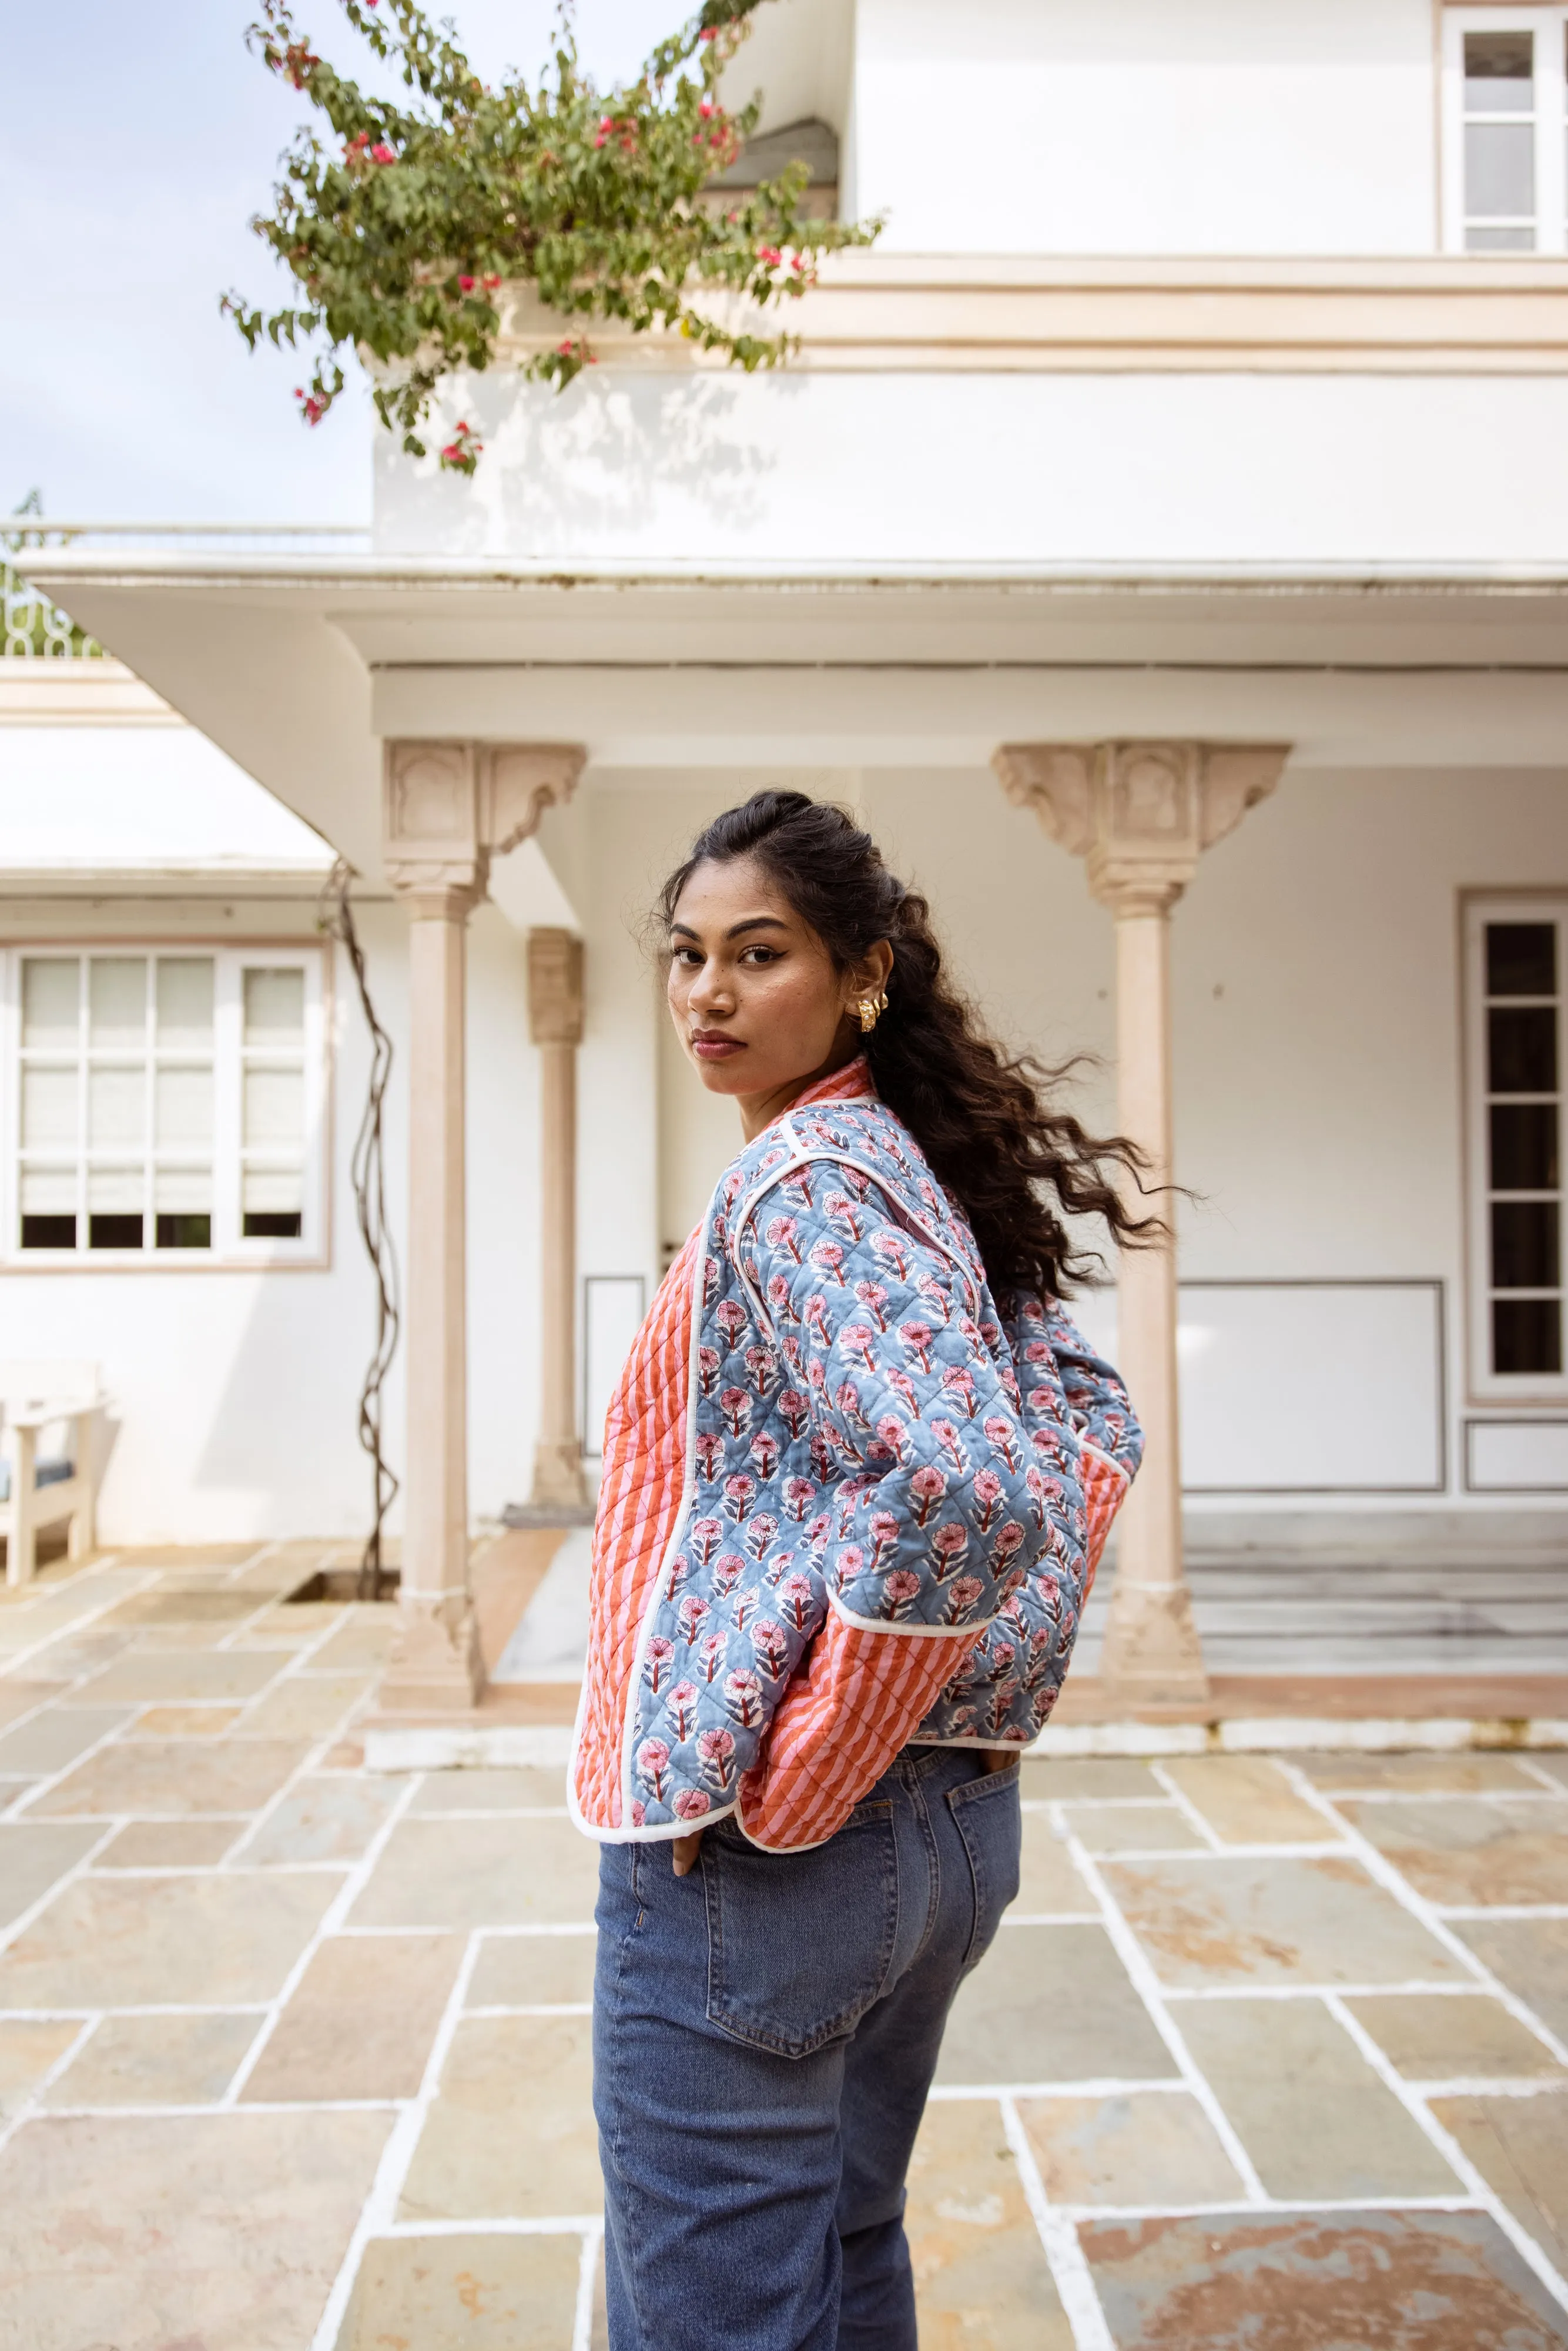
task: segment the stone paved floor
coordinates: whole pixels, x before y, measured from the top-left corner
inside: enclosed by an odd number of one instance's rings
[[[388,1611],[284,1603],[315,1556],[297,1550],[128,1556],[49,1575],[0,1612],[0,2336],[29,2351],[582,2351],[602,2342],[588,2044],[594,1855],[565,1820],[558,1773],[537,1770],[368,1777],[352,1733],[388,1634]],[[1025,1885],[996,1948],[960,1998],[910,2186],[925,2351],[1541,2351],[1568,2335],[1568,1754],[1027,1763]]]

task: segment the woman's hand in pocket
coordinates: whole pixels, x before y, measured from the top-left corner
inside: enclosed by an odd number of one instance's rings
[[[690,1873],[698,1859],[703,1833],[700,1829],[676,1837],[672,1844],[673,1870],[675,1876],[681,1877]]]

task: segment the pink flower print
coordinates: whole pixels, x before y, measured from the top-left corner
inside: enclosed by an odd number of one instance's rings
[[[1049,1366],[1054,1370],[1054,1356],[1049,1343],[1041,1339],[1027,1343],[1022,1352],[1024,1363],[1034,1367]]]
[[[984,1433],[995,1454],[1001,1458],[1009,1471],[1015,1470],[1017,1466],[1017,1448],[1013,1426],[1006,1417],[999,1416],[987,1416],[983,1424]]]
[[[1020,1566],[1013,1566],[1004,1575],[993,1571],[998,1592],[1006,1598],[1016,1593],[1025,1581],[1025,1570]]]
[[[703,1344],[698,1351],[699,1386],[704,1396],[712,1395],[721,1371],[721,1358],[716,1349]]]
[[[714,1319],[732,1352],[738,1346],[743,1336],[748,1329],[748,1319],[745,1308],[736,1300],[722,1300],[714,1311]]]
[[[779,1534],[779,1522],[770,1513],[761,1512],[755,1515],[748,1520],[743,1531],[743,1540],[747,1549],[756,1560],[760,1560]]]
[[[909,1321],[899,1325],[898,1335],[911,1359],[924,1374],[930,1372],[930,1350],[934,1335],[929,1324],[917,1321]]]
[[[744,1359],[748,1380],[755,1394],[760,1397],[766,1395],[775,1378],[775,1362],[771,1350],[760,1343],[747,1349]]]
[[[811,1584],[806,1577],[798,1574],[786,1577],[779,1587],[779,1604],[798,1632],[805,1630],[813,1610],[814,1601]]]
[[[813,1358],[807,1367],[805,1376],[808,1388],[819,1397],[825,1397],[827,1386],[827,1374],[825,1366],[820,1359]]]
[[[665,1708],[677,1743],[685,1743],[690,1737],[695,1722],[695,1713],[700,1695],[696,1685],[684,1678],[672,1688],[666,1700]]]
[[[978,1471],[973,1480],[972,1490],[978,1510],[978,1527],[981,1533],[988,1531],[1001,1504],[1005,1489],[999,1478],[991,1469]]]
[[[830,1348],[832,1343],[832,1334],[828,1322],[825,1303],[820,1296],[814,1295],[808,1299],[802,1311],[802,1323],[812,1342],[824,1349]]]
[[[798,1378],[800,1374],[803,1354],[800,1340],[792,1332],[784,1334],[780,1343],[783,1354],[792,1374]]]
[[[942,1612],[942,1622],[949,1625],[956,1625],[967,1615],[984,1591],[983,1583],[976,1577],[965,1576],[957,1579],[947,1592]]]
[[[899,1569],[887,1575],[882,1587],[886,1614],[892,1618],[906,1616],[921,1591],[921,1578],[915,1573],[906,1569]]]
[[[935,1275],[927,1271],[916,1275],[915,1289],[925,1303],[926,1310],[937,1322],[945,1324],[950,1320],[948,1297],[941,1282]]]
[[[1009,1520],[998,1529],[992,1548],[994,1570],[1006,1569],[1025,1541],[1025,1530],[1018,1521]]]
[[[765,1228],[764,1238],[768,1248],[782,1249],[795,1264],[801,1262],[801,1254],[799,1245],[800,1235],[798,1223],[793,1217],[779,1217],[769,1220]]]
[[[690,1540],[700,1562],[706,1565],[724,1534],[722,1521],[716,1518],[706,1517],[695,1521],[690,1530]]]
[[[967,1531],[960,1523],[946,1522],[935,1528],[931,1535],[930,1554],[937,1579],[943,1583],[964,1561],[967,1552],[969,1538]]]
[[[913,1472],[909,1481],[911,1493],[915,1508],[915,1524],[924,1527],[932,1510],[947,1492],[947,1480],[942,1470],[932,1465],[924,1465]]]
[[[811,1469],[819,1484],[827,1484],[833,1476],[835,1466],[833,1449],[825,1433],[819,1429],[813,1429],[810,1437],[809,1450]]]
[[[859,1200],[863,1202],[867,1196],[871,1188],[872,1179],[862,1168],[845,1165],[840,1168],[839,1173],[841,1180],[849,1191]]]
[[[689,1643],[694,1639],[710,1613],[710,1605],[706,1599],[695,1593],[688,1593],[681,1599],[676,1612],[677,1621],[684,1638]]]
[[[865,1554],[859,1544],[849,1544],[841,1550],[836,1560],[835,1568],[838,1587],[841,1593],[865,1571]]]
[[[782,1275],[775,1274],[768,1279],[766,1293],[769,1308],[776,1320],[794,1320],[789,1284]]]
[[[814,1245],[810,1250],[810,1261],[836,1286],[844,1286],[841,1270],[844,1258],[844,1250],[837,1242],[823,1240]]]
[[[708,1254],[705,1258],[703,1270],[703,1294],[705,1307],[711,1307],[717,1296],[720,1280],[720,1268],[716,1258]]]
[[[635,1827],[641,1827],[646,1824],[646,1805],[641,1799],[633,1799],[631,1811],[632,1824]]]
[[[654,1635],[649,1641],[645,1654],[643,1670],[653,1693],[657,1695],[673,1662],[674,1652],[673,1642],[663,1635]]]
[[[1046,1478],[1038,1467],[1031,1465],[1025,1472],[1025,1486],[1034,1506],[1034,1519],[1037,1529],[1043,1528],[1045,1521],[1047,1486]]]
[[[758,1431],[753,1437],[748,1451],[748,1456],[759,1478],[765,1480],[772,1476],[779,1463],[779,1443],[769,1431]]]
[[[882,1230],[872,1235],[870,1244],[874,1255],[901,1280],[907,1279],[909,1262],[909,1249],[902,1236],[891,1230]]]
[[[721,1554],[714,1563],[713,1573],[713,1587],[718,1597],[726,1596],[735,1588],[747,1568],[746,1559],[739,1553],[729,1552]]]
[[[695,1654],[705,1682],[711,1685],[716,1676],[726,1662],[727,1654],[727,1642],[725,1635],[716,1631],[708,1634],[697,1644]]]
[[[1013,1643],[1004,1637],[987,1642],[985,1649],[984,1670],[986,1679],[995,1681],[1003,1678],[1013,1665],[1017,1653]]]
[[[849,1427],[869,1436],[871,1425],[862,1406],[859,1392],[852,1383],[846,1382],[838,1386],[834,1400],[840,1415]]]
[[[844,1193],[836,1191],[827,1194],[824,1203],[824,1212],[830,1221],[845,1233],[851,1241],[858,1241],[861,1236],[862,1221],[856,1211],[855,1205]]]
[[[961,1474],[967,1466],[956,1428],[946,1419],[936,1419],[931,1424],[932,1432],[941,1450]]]
[[[813,1205],[809,1169],[801,1166],[781,1179],[779,1189],[794,1207],[809,1211]]]
[[[883,1285],[868,1280],[860,1280],[853,1285],[853,1293],[857,1301],[872,1317],[879,1332],[886,1330],[886,1321],[883,1310],[887,1303],[888,1292]]]
[[[754,1615],[759,1604],[759,1596],[756,1587],[749,1587],[736,1594],[731,1605],[731,1620],[737,1632],[743,1632]]]
[[[699,1473],[706,1479],[711,1480],[722,1467],[723,1454],[722,1441],[716,1431],[703,1428],[697,1432],[695,1441],[695,1453]]]
[[[743,1436],[751,1417],[751,1400],[744,1390],[733,1385],[724,1389],[718,1399],[719,1407],[731,1436],[737,1439]]]
[[[744,1728],[755,1727],[760,1721],[763,1692],[759,1677],[751,1669],[742,1668],[730,1672],[726,1677],[722,1690],[727,1709],[737,1722]]]
[[[809,1397],[798,1388],[787,1388],[778,1399],[778,1408],[789,1429],[791,1438],[798,1440],[809,1423],[810,1409]]]
[[[721,1793],[728,1788],[736,1748],[735,1739],[731,1731],[719,1728],[712,1728],[700,1733],[695,1743],[699,1767],[703,1779]]]
[[[873,1512],[870,1518],[868,1530],[873,1544],[872,1565],[874,1572],[882,1573],[897,1549],[901,1534],[900,1521],[894,1512],[883,1510]]]
[[[813,1554],[820,1558],[832,1532],[832,1521],[830,1514],[824,1513],[812,1520],[806,1531],[807,1542]]]
[[[1003,1345],[1004,1335],[1000,1327],[995,1321],[988,1318],[980,1324],[980,1336],[989,1353],[997,1354]]]
[[[941,1374],[941,1384],[945,1392],[956,1398],[967,1416],[972,1418],[976,1414],[977,1406],[974,1379],[967,1368],[959,1365],[946,1367]]]
[[[902,1369],[890,1367],[883,1372],[886,1384],[906,1406],[913,1417],[918,1419],[920,1416],[920,1401],[918,1393],[913,1382]]]
[[[756,1480],[745,1472],[727,1478],[724,1486],[725,1508],[729,1516],[737,1522],[746,1517],[755,1500],[758,1489]]]
[[[896,1416],[887,1415],[879,1418],[875,1426],[877,1437],[894,1461],[902,1464],[906,1455],[909,1433],[906,1425]]]
[[[752,1647],[761,1672],[770,1679],[777,1679],[783,1674],[789,1655],[789,1640],[783,1626],[770,1617],[758,1619],[749,1631]]]
[[[789,1518],[803,1524],[808,1510],[811,1509],[817,1498],[818,1489],[810,1480],[798,1477],[786,1479],[782,1490],[782,1499],[785,1510]]]
[[[655,1802],[663,1802],[664,1776],[670,1762],[670,1749],[663,1739],[652,1738],[643,1741],[636,1750],[635,1764],[638,1776],[647,1787]]]
[[[841,1341],[846,1353],[862,1364],[868,1374],[875,1369],[876,1345],[875,1333],[868,1327],[859,1324],[848,1324],[841,1334]]]
[[[677,1553],[671,1562],[666,1573],[665,1597],[673,1597],[683,1589],[689,1580],[691,1570],[690,1562],[684,1554]]]
[[[701,1818],[711,1811],[711,1799],[702,1789],[685,1788],[676,1792],[672,1801],[671,1808],[676,1817],[685,1820]]]
[[[763,1582],[769,1586],[777,1586],[784,1577],[793,1572],[796,1566],[796,1554],[791,1551],[785,1551],[768,1563],[764,1571]]]

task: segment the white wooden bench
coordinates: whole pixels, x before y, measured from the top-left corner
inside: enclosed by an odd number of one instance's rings
[[[86,1557],[96,1542],[96,1497],[99,1454],[98,1423],[104,1403],[98,1364],[85,1361],[0,1360],[0,1532],[6,1540],[6,1583],[12,1586],[30,1582],[35,1571],[37,1530],[68,1518],[68,1556],[73,1562]],[[38,1432],[60,1422],[68,1426],[68,1447],[64,1458],[37,1459]]]

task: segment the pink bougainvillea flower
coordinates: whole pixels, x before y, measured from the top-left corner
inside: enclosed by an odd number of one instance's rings
[[[705,120],[710,120],[716,110],[711,99],[704,99],[699,105],[699,117]]]
[[[379,142],[370,150],[371,160],[379,164],[390,164],[396,160],[394,151],[384,142]]]
[[[492,290],[499,287],[502,282],[500,273],[486,273],[481,281],[486,289]]]
[[[768,267],[778,266],[782,262],[782,250],[775,246],[762,246],[758,248],[758,259]]]
[[[463,274],[459,276],[458,283],[462,291],[468,292],[473,290],[476,282],[475,277],[471,275]]]

